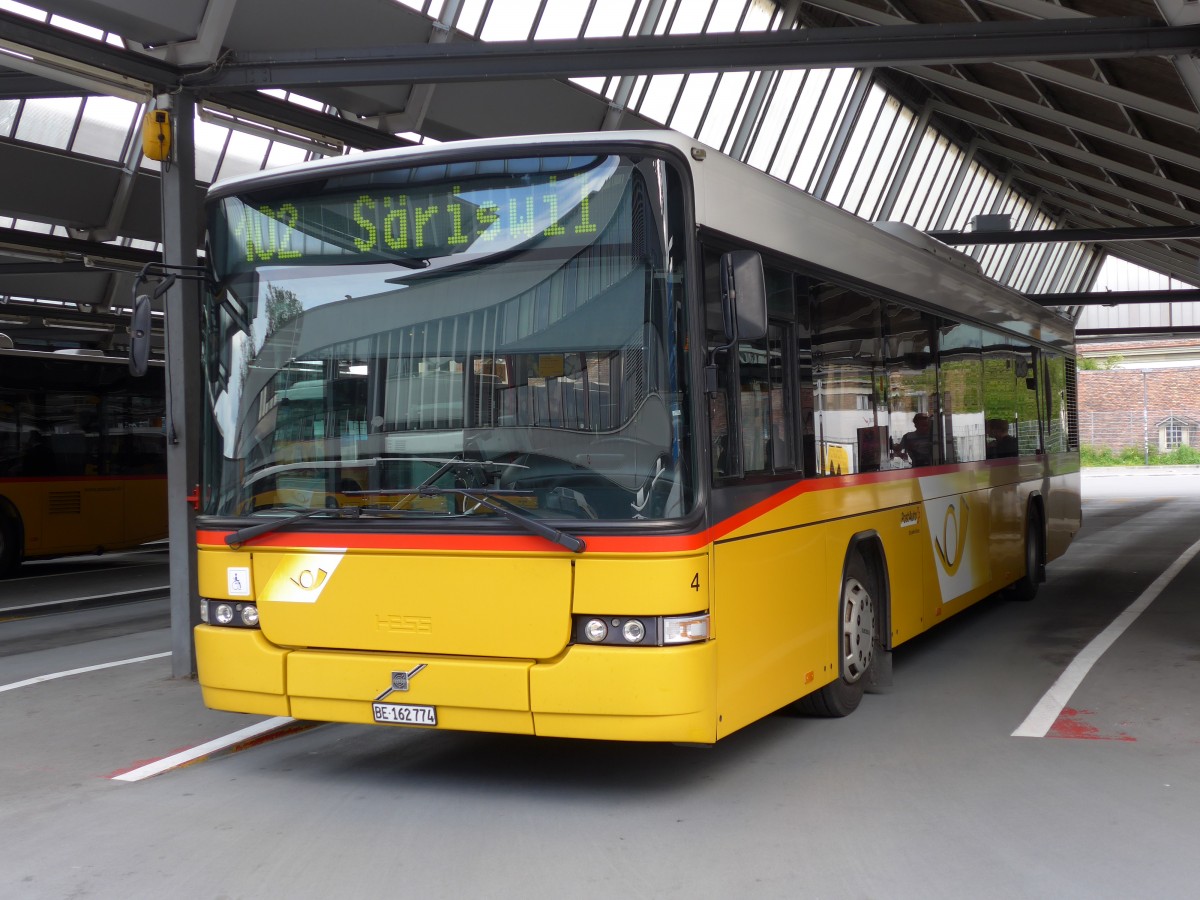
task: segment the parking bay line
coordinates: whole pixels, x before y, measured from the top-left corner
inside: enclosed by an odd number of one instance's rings
[[[0,686],[0,692],[4,692],[49,681],[72,676],[140,662],[164,658],[171,655],[171,651],[164,652],[89,666],[40,676]]]
[[[285,716],[271,718],[226,735],[112,776],[111,780],[127,782],[137,782],[210,756],[220,751],[252,742],[257,738],[268,736],[280,736],[293,730],[286,727],[296,724],[298,720]],[[318,723],[302,723],[305,728]]]
[[[1200,540],[1186,550],[1131,604],[1099,634],[1089,642],[1068,666],[1011,736],[1044,737],[1057,720],[1075,692],[1096,662],[1158,596],[1178,574],[1200,551]]]

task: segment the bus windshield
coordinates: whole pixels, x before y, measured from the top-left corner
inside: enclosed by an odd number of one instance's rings
[[[664,159],[594,154],[575,156],[502,158],[353,170],[221,197],[210,205],[209,246],[215,281],[205,306],[203,512],[214,515],[288,514],[298,509],[355,507],[410,516],[496,515],[496,501],[537,518],[628,520],[677,518],[690,511],[695,497],[689,403],[686,391],[683,196],[680,176]],[[475,502],[481,491],[496,499],[490,504]]]

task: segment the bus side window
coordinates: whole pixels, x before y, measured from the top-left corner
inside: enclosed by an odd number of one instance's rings
[[[741,475],[796,471],[796,446],[795,379],[792,373],[797,365],[791,345],[795,305],[792,274],[769,266],[764,268],[770,322],[765,340],[739,343],[737,351],[718,357],[718,391],[708,397],[712,474],[717,479]],[[724,342],[719,288],[719,252],[706,250],[704,258],[705,284],[706,337],[709,348]]]
[[[821,283],[812,285],[813,317],[813,378],[816,402],[816,474],[847,475],[879,468],[886,434],[884,403],[877,401],[879,378],[883,372],[883,351],[880,328],[880,301],[875,297],[838,284]]]

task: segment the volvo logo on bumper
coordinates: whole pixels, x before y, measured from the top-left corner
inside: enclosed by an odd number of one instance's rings
[[[409,680],[426,667],[426,664],[419,664],[411,670],[407,672],[392,672],[392,684],[393,690],[400,691],[409,691]]]
[[[379,702],[394,692],[398,691],[405,692],[409,691],[409,681],[425,668],[427,664],[419,664],[412,669],[407,671],[392,672],[392,681],[391,686],[377,697],[375,702]]]

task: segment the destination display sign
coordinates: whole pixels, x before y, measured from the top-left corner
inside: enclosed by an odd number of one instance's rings
[[[436,183],[392,185],[369,183],[350,190],[296,191],[294,196],[272,194],[223,198],[211,231],[218,270],[227,273],[273,264],[296,265],[381,261],[421,268],[434,258],[469,252],[492,253],[545,238],[587,243],[597,231],[595,196],[606,188],[619,160],[611,159],[577,172],[488,175]]]

